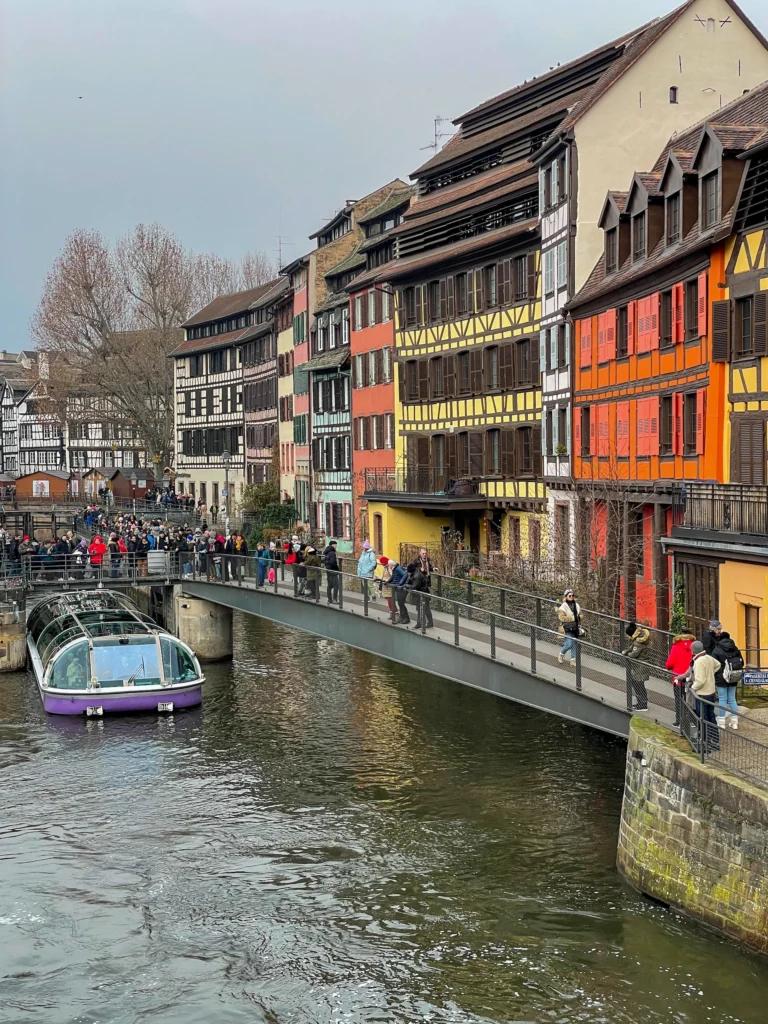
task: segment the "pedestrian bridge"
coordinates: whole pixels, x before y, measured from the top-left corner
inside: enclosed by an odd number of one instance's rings
[[[631,716],[637,713],[671,727],[674,717],[673,693],[663,661],[646,665],[624,658],[619,652],[621,620],[609,619],[617,641],[612,651],[604,643],[578,642],[575,668],[557,662],[563,635],[540,621],[549,611],[539,598],[530,598],[534,612],[524,619],[508,613],[514,592],[500,588],[486,588],[499,593],[478,603],[478,583],[441,579],[430,599],[434,627],[415,629],[417,608],[409,603],[410,625],[395,624],[384,599],[376,594],[376,587],[350,574],[339,573],[339,603],[327,604],[325,570],[321,587],[310,597],[300,596],[289,567],[281,567],[274,582],[258,588],[254,576],[254,559],[244,559],[238,580],[230,565],[229,579],[210,579],[196,570],[181,582],[182,594],[320,636],[447,679],[617,736],[628,737]],[[639,688],[647,692],[648,710],[632,711],[633,700]],[[498,601],[505,609],[504,613],[487,606]],[[451,592],[475,600],[475,604],[447,594]]]

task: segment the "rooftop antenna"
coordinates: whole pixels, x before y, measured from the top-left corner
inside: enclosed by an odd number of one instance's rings
[[[277,239],[278,245],[276,250],[278,255],[278,269],[282,267],[283,263],[283,246],[291,246],[296,244],[286,240],[281,234],[278,234]]]
[[[420,147],[421,150],[433,150],[436,154],[440,146],[440,138],[451,135],[451,132],[445,132],[441,131],[442,125],[450,119],[438,115],[434,119],[434,137],[433,142],[423,147]]]

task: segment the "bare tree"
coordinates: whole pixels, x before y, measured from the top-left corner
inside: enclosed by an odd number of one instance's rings
[[[193,255],[184,250],[179,241],[160,224],[139,225],[111,249],[98,233],[78,230],[67,239],[46,280],[31,330],[46,356],[41,362],[46,397],[61,419],[106,419],[105,405],[113,422],[137,426],[150,455],[165,465],[172,464],[174,451],[173,422],[174,385],[172,361],[167,356],[183,340],[179,325],[219,295],[238,291],[270,279],[273,269],[265,255],[251,252],[239,263],[209,255]]]

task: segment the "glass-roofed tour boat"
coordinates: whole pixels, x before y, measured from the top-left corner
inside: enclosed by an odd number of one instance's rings
[[[44,708],[50,714],[99,716],[114,712],[169,711],[201,704],[203,677],[197,657],[189,647],[160,627],[148,616],[142,613],[121,593],[103,590],[73,591],[43,601],[30,612],[27,625],[27,645]]]

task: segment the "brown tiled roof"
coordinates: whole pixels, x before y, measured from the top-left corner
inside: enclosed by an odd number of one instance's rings
[[[408,203],[415,190],[411,187],[402,188],[398,186],[393,188],[388,197],[367,213],[357,218],[357,224],[362,225],[383,217],[388,212],[395,210]]]
[[[361,253],[358,246],[337,265],[325,272],[324,277],[329,278],[364,265],[366,261],[364,254]]]
[[[613,199],[620,213],[624,212],[626,208],[626,201],[628,196],[628,192],[610,191],[609,194]]]
[[[412,204],[405,216],[406,220],[419,216],[439,207],[448,206],[478,192],[489,190],[508,180],[513,179],[532,166],[529,159],[512,164],[505,164],[476,175],[471,178],[418,197]]]
[[[255,301],[275,284],[275,280],[254,288],[226,295],[219,296],[184,323],[183,327],[195,326],[237,314],[246,312]]]
[[[609,55],[611,50],[619,49],[636,35],[649,27],[654,22],[649,22],[639,28],[621,36],[563,65],[557,67],[540,76],[516,86],[485,101],[458,117],[454,123],[458,123],[472,118],[487,109],[528,92],[532,92],[541,85],[550,81],[577,68],[582,62],[589,62],[604,54]]]
[[[329,294],[320,306],[316,308],[315,315],[334,309],[341,305],[347,305],[349,301],[349,296],[346,290],[342,292],[336,292]]]
[[[763,140],[768,134],[768,127],[764,125],[753,125],[737,126],[722,124],[713,121],[708,123],[725,150],[740,151],[750,147]]]
[[[658,195],[662,175],[661,172],[641,172],[636,175],[637,179],[644,187],[649,195]]]
[[[347,285],[346,290],[348,293],[353,294],[363,288],[369,286],[374,283],[380,283],[388,280],[392,270],[398,266],[401,261],[393,259],[386,263],[371,269],[355,277],[354,280]]]
[[[411,177],[416,177],[450,163],[458,158],[484,149],[511,137],[540,122],[549,120],[560,115],[565,116],[570,108],[586,95],[589,89],[581,89],[561,98],[556,99],[521,116],[481,133],[449,143],[438,153],[412,173]]]
[[[392,229],[382,233],[363,240],[359,246],[359,253],[365,253],[374,250],[391,241]]]
[[[496,189],[476,195],[457,205],[453,206],[448,210],[440,209],[421,218],[410,218],[390,233],[394,235],[401,235],[405,233],[417,232],[423,227],[439,222],[460,213],[483,207],[488,204],[493,204],[499,199],[514,194],[523,188],[538,184],[538,172],[531,168],[531,173],[526,177],[521,177],[509,183],[504,183]]]
[[[240,344],[250,336],[250,332],[256,327],[260,327],[263,325],[256,325],[213,337],[185,340],[169,353],[169,357],[180,357],[190,354],[203,352],[229,346],[235,343]]]
[[[274,302],[290,290],[290,281],[287,276],[283,275],[274,280],[270,288],[262,293],[255,301],[250,304],[250,309],[262,308]]]
[[[668,265],[677,263],[684,257],[699,250],[708,248],[730,232],[731,211],[728,211],[723,219],[702,235],[699,231],[697,221],[680,244],[667,248],[663,238],[659,241],[651,254],[639,263],[633,263],[630,255],[617,273],[606,278],[604,268],[604,258],[601,257],[583,287],[566,306],[571,310],[582,306],[603,295],[609,294],[634,280],[642,278]]]
[[[484,250],[496,244],[503,243],[530,232],[536,231],[538,226],[538,218],[531,218],[502,228],[474,236],[451,245],[391,262],[392,269],[387,271],[386,279],[393,280],[448,261],[458,256],[469,255],[478,250]],[[379,268],[380,274],[385,268]]]

